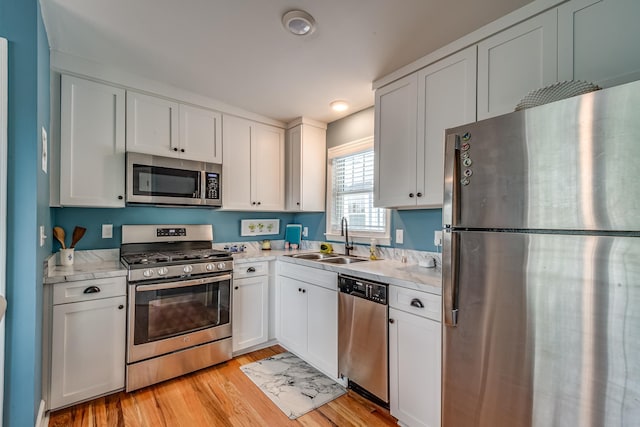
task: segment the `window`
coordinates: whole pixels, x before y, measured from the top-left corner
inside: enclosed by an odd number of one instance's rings
[[[362,243],[368,243],[371,238],[377,238],[380,244],[389,244],[389,212],[385,209],[375,208],[373,204],[374,196],[374,162],[373,139],[372,137],[346,144],[328,150],[328,180],[329,188],[327,192],[327,230],[326,235],[329,240],[344,240],[341,236],[341,221],[343,217],[347,219],[350,239]]]

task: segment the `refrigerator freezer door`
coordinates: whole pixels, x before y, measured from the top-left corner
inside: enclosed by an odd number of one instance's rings
[[[629,214],[640,210],[640,82],[635,82],[448,130],[445,151],[445,196],[443,212],[444,224],[463,228],[534,229],[640,231],[640,215]]]
[[[504,426],[637,426],[640,419],[640,273],[640,237],[624,237],[462,231],[458,233],[459,250],[457,308],[457,326],[443,326],[443,427],[475,426],[499,427]]]

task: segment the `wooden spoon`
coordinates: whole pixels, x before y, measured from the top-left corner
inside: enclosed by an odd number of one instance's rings
[[[55,239],[59,241],[63,249],[66,249],[65,242],[64,244],[65,238],[65,233],[64,229],[58,226],[57,226],[53,228],[53,234]]]
[[[72,242],[70,248],[74,248],[75,246],[84,235],[86,231],[86,228],[82,227],[76,226],[73,231],[72,236]]]

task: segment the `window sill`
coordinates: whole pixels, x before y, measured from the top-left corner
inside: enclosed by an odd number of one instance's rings
[[[356,236],[349,235],[349,240],[357,244],[370,244],[372,239],[376,239],[376,244],[383,246],[390,246],[391,242],[391,238],[387,236],[382,237],[376,236],[362,236],[354,235]],[[344,237],[339,234],[335,234],[325,233],[325,237],[328,241],[344,243]]]

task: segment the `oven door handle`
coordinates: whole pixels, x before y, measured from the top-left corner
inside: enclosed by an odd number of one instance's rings
[[[227,280],[231,280],[232,276],[231,274],[224,274],[224,275],[206,278],[189,280],[185,281],[177,281],[166,283],[153,284],[143,285],[136,285],[136,292],[140,292],[162,290],[179,288],[192,286],[196,286],[211,283],[219,282]]]

